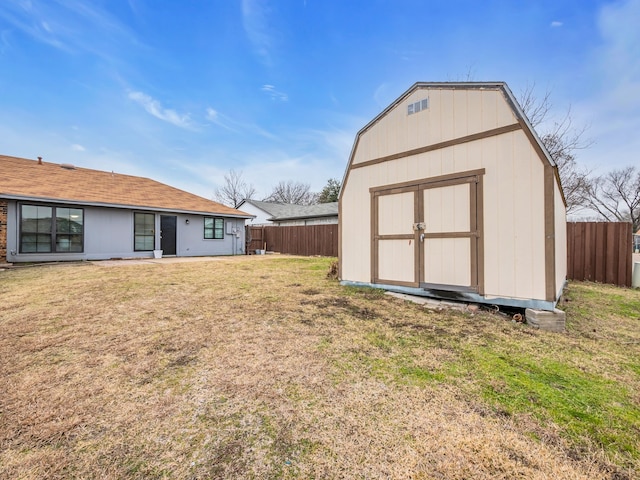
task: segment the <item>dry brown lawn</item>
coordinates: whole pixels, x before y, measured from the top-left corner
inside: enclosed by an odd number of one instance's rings
[[[400,375],[402,369],[388,360],[410,352],[413,364],[435,372],[457,355],[449,342],[481,345],[494,338],[544,339],[551,336],[488,314],[436,312],[368,290],[349,289],[326,277],[329,260],[271,256],[227,258],[198,263],[126,264],[115,268],[90,263],[0,270],[0,477],[13,479],[100,478],[245,478],[550,479],[630,478],[639,473],[637,461],[616,466],[598,447],[575,448],[559,431],[558,426],[527,414],[507,415],[470,393],[465,376],[455,381],[425,381]],[[449,339],[420,344],[419,335]]]

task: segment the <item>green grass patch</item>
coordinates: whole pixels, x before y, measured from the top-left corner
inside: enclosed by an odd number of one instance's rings
[[[379,309],[386,301],[379,290],[345,287],[344,294],[376,313],[375,320],[367,324],[361,335],[362,342],[351,346],[337,361],[342,374],[359,374],[363,372],[386,383],[437,387],[446,384],[459,390],[471,401],[485,403],[498,413],[512,415],[529,414],[543,426],[551,425],[578,449],[601,450],[620,465],[632,465],[640,459],[640,397],[637,392],[640,386],[640,365],[637,361],[640,341],[640,295],[633,290],[587,283],[572,283],[567,292],[568,331],[564,334],[542,332],[487,314],[471,317],[451,312],[434,314],[410,305],[395,316],[378,315]],[[330,351],[333,346],[325,340],[323,347]]]
[[[636,458],[640,453],[637,442],[637,435],[640,430],[640,408],[634,404],[629,391],[625,386],[597,375],[587,373],[565,363],[541,356],[537,358],[512,352],[505,353],[489,348],[477,348],[467,353],[467,361],[473,365],[472,369],[478,378],[483,398],[490,403],[511,414],[522,413],[531,413],[542,421],[551,420],[561,427],[574,441],[581,442],[585,439],[590,439],[610,454],[621,450]]]

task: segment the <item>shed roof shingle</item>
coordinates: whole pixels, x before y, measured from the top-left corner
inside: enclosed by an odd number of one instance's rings
[[[36,200],[68,202],[92,205],[104,205],[125,208],[146,208],[185,212],[216,214],[250,218],[249,214],[147,178],[76,167],[65,168],[65,164],[60,164],[0,155],[0,197],[32,199]]]

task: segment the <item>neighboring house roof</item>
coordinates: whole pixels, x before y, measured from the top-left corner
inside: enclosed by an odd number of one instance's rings
[[[0,197],[21,200],[55,201],[76,204],[104,206],[123,208],[139,208],[194,213],[216,214],[244,218],[252,218],[249,214],[147,178],[133,176],[76,167],[69,165],[52,163],[0,155]]]
[[[286,220],[338,216],[338,202],[325,203],[310,205],[300,205],[261,201],[245,199],[239,206],[240,208],[244,203],[248,203],[272,216],[268,219],[274,221]]]

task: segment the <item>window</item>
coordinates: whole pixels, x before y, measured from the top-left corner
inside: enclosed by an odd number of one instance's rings
[[[59,207],[22,204],[21,209],[20,232],[20,253],[70,253],[83,252],[84,227],[83,222],[83,209],[79,208]]]
[[[149,213],[134,213],[134,251],[149,251],[154,250],[155,244],[155,214]]]
[[[204,217],[204,239],[224,239],[224,218]]]

